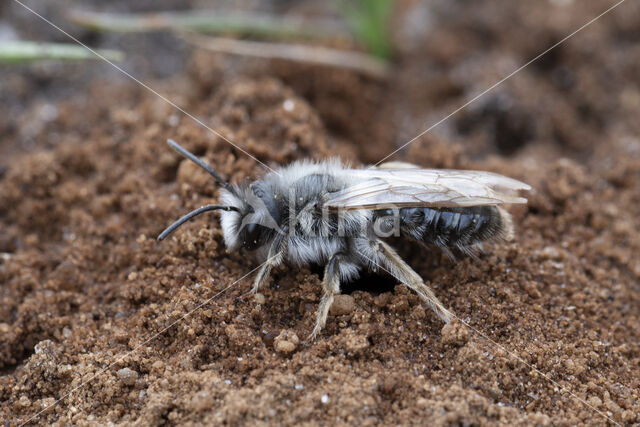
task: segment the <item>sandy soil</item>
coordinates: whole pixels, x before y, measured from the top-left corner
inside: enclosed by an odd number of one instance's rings
[[[2,71],[0,121],[0,414],[6,425],[33,424],[243,424],[404,424],[465,425],[494,424],[640,424],[640,127],[639,4],[628,2],[419,140],[397,156],[427,167],[471,168],[497,171],[533,185],[528,206],[511,208],[517,231],[514,242],[489,245],[479,260],[451,261],[445,256],[402,241],[393,244],[461,320],[445,327],[410,291],[386,277],[368,276],[346,287],[318,341],[308,342],[321,292],[318,272],[282,268],[260,295],[246,296],[255,263],[243,253],[227,254],[216,215],[196,219],[160,245],[154,237],[181,213],[216,199],[217,189],[209,176],[175,154],[163,142],[174,137],[233,181],[256,178],[264,171],[254,161],[134,83],[99,76],[94,65],[87,77],[81,67]],[[395,19],[396,71],[389,82],[377,82],[352,73],[279,63],[238,62],[231,73],[227,58],[194,52],[183,72],[152,82],[154,87],[271,167],[305,157],[339,156],[356,164],[376,161],[606,8],[609,2],[484,2],[474,9],[443,1],[427,5],[405,0]],[[58,94],[50,88],[61,83],[69,85]]]

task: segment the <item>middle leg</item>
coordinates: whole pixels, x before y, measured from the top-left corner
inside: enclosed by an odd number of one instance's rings
[[[326,324],[327,317],[335,295],[340,293],[340,268],[339,264],[342,257],[340,254],[334,254],[331,258],[325,268],[324,273],[324,277],[322,283],[324,293],[319,305],[315,326],[309,338],[313,341]]]

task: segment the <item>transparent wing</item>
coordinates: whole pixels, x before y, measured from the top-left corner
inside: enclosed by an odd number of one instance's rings
[[[344,180],[355,183],[341,191],[327,194],[323,201],[323,205],[332,209],[378,209],[410,207],[465,207],[483,205],[514,204],[526,203],[527,199],[517,196],[518,190],[531,190],[530,186],[522,182],[491,172],[458,170],[403,168],[361,169],[351,169],[344,171]]]

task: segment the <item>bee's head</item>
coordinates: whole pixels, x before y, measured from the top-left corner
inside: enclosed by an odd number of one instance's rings
[[[222,211],[221,221],[225,243],[229,250],[235,250],[241,247],[248,250],[254,250],[263,246],[281,231],[279,226],[281,215],[277,200],[277,196],[264,181],[255,181],[249,185],[235,188],[235,193],[222,189],[221,194],[221,200],[227,205],[235,207],[238,211]]]
[[[249,250],[254,250],[259,248],[269,241],[281,231],[278,225],[280,221],[280,211],[276,202],[276,195],[264,181],[257,181],[242,187],[232,186],[223,179],[208,165],[170,139],[168,144],[181,154],[196,163],[223,185],[221,192],[222,205],[207,205],[188,213],[176,221],[161,233],[157,239],[162,240],[190,219],[204,212],[215,210],[220,210],[222,214],[221,222],[225,244],[229,250],[236,250],[242,247]]]

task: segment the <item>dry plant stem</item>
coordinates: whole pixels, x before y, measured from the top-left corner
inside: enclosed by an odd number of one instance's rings
[[[299,39],[331,39],[342,38],[353,39],[346,26],[339,21],[331,19],[320,20],[316,19],[312,20],[299,17],[283,17],[257,13],[220,11],[211,10],[205,11],[171,12],[144,14],[118,14],[89,12],[76,10],[70,12],[69,17],[74,23],[93,30],[99,31],[122,32],[144,32],[164,30],[189,31],[207,33],[221,33],[260,37],[294,38]]]
[[[6,63],[15,64],[39,60],[85,60],[89,59],[93,60],[99,58],[83,47],[75,44],[49,43],[43,43],[28,41],[4,41],[0,43],[0,63]],[[98,52],[107,59],[114,61],[120,61],[124,59],[124,53],[114,50],[99,50]]]
[[[378,78],[387,78],[389,71],[389,64],[372,56],[363,53],[329,48],[325,47],[296,44],[261,42],[204,36],[192,33],[181,33],[182,37],[187,41],[201,48],[215,52],[272,59],[278,59],[350,69]]]

